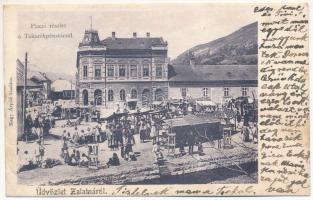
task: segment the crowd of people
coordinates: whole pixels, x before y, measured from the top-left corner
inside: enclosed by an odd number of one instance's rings
[[[33,113],[28,113],[26,117],[24,125],[25,129],[25,133],[22,136],[22,140],[27,141],[34,140],[38,139],[43,141],[44,137],[48,135],[51,128],[55,127],[55,121],[54,117],[48,114],[42,114],[42,112],[35,110],[31,112]]]
[[[84,124],[78,123],[70,123],[75,128],[64,127],[61,136],[62,140],[62,144],[60,156],[64,164],[75,166],[88,167],[90,162],[90,152],[86,152],[82,151],[81,147],[95,144],[106,143],[108,149],[112,151],[112,157],[108,158],[106,163],[107,167],[120,165],[120,159],[135,161],[137,160],[137,156],[133,150],[133,146],[140,142],[141,144],[152,140],[153,151],[158,159],[163,159],[161,147],[159,130],[162,128],[159,120],[148,114],[141,116],[139,107],[136,115],[117,117],[104,122],[100,121],[100,112],[89,112],[85,109],[81,111],[77,117]],[[211,106],[198,110],[195,107],[192,103],[184,102],[176,105],[172,104],[164,105],[158,108],[153,108],[153,112],[167,110],[160,118],[165,119],[180,117],[183,115],[207,112],[213,113],[227,109],[235,113],[235,119],[238,124],[243,123],[242,132],[244,142],[257,142],[257,124],[252,120],[243,104],[238,104],[233,100],[220,107],[216,106]],[[42,105],[41,108],[35,108],[27,113],[25,121],[25,129],[24,140],[38,139],[38,147],[35,154],[35,164],[43,163],[45,153],[44,138],[55,125],[55,118],[51,114],[53,108]],[[188,146],[188,152],[191,156],[194,152],[194,146],[196,146],[199,154],[203,154],[202,140],[197,137],[196,133],[191,131],[187,134],[185,139],[177,142],[181,156],[185,154],[185,146]],[[114,114],[128,113],[128,109],[119,107]],[[95,116],[96,125],[91,125],[91,116]],[[23,156],[29,158],[29,152],[25,151]],[[137,133],[139,136],[139,141],[134,140]],[[33,166],[28,162],[29,168]],[[228,118],[225,113],[225,118]]]
[[[73,165],[86,166],[86,159],[89,160],[88,153],[84,153],[81,157],[80,154],[79,147],[90,144],[97,144],[105,142],[107,146],[111,151],[120,151],[120,157],[126,160],[130,160],[135,161],[137,160],[136,156],[133,150],[133,146],[136,142],[134,135],[139,134],[141,143],[151,140],[155,143],[157,134],[156,131],[156,126],[153,120],[152,121],[141,118],[137,122],[132,122],[126,118],[123,120],[118,121],[114,120],[109,123],[98,123],[92,127],[83,125],[79,128],[74,126],[74,132],[69,131],[65,128],[62,135],[63,145],[61,151],[61,156],[66,164]],[[116,165],[116,159],[117,153],[113,152],[113,155],[111,159],[110,158],[107,164],[112,166]],[[68,150],[71,148],[68,146],[72,146],[72,150]],[[81,160],[82,156],[85,159]],[[74,151],[71,154],[70,151]]]

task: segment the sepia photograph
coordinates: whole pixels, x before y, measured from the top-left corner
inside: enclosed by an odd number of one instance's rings
[[[162,11],[150,7],[102,7],[78,12],[50,12],[38,11],[17,13],[18,30],[16,70],[17,144],[17,172],[18,184],[33,186],[40,185],[67,185],[164,184],[258,184],[258,23],[251,13],[252,7],[248,5],[200,7],[192,9],[185,5],[162,7]]]

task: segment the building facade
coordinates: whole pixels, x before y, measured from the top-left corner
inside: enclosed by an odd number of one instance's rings
[[[196,65],[192,63],[189,65],[169,65],[169,99],[185,99],[192,98],[194,99],[211,101],[216,104],[219,105],[223,104],[231,99],[235,99],[239,97],[247,97],[250,99],[257,99],[258,97],[257,89],[258,85],[258,71],[256,65]]]
[[[51,99],[55,101],[56,100],[62,99],[65,100],[70,100],[75,98],[75,87],[76,87],[73,83],[72,85],[72,81],[70,81],[62,79],[58,79],[58,80],[53,81],[51,85]]]
[[[145,37],[137,37],[137,33],[133,33],[133,37],[127,38],[118,38],[113,31],[111,36],[103,40],[100,40],[97,30],[86,30],[82,41],[79,46],[77,54],[76,93],[76,99],[80,106],[85,107],[92,106],[97,107],[114,108],[126,105],[132,109],[136,107],[148,106],[154,101],[166,100],[168,97],[168,67],[169,59],[167,55],[167,42],[161,37],[150,37],[150,33],[147,33]]]

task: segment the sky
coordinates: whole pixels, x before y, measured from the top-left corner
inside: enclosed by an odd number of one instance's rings
[[[95,6],[74,8],[70,6],[50,9],[40,8],[30,11],[18,12],[17,35],[22,36],[18,41],[17,55],[20,60],[24,60],[25,52],[28,52],[28,58],[30,63],[39,69],[44,72],[59,72],[74,75],[76,71],[76,53],[78,49],[78,45],[81,41],[85,30],[90,28],[91,21],[89,16],[92,16],[92,27],[98,31],[101,40],[111,36],[112,31],[116,31],[116,37],[132,37],[132,32],[137,32],[137,37],[145,37],[146,32],[150,32],[151,37],[163,37],[168,43],[168,55],[172,60],[181,53],[190,48],[200,44],[206,43],[227,35],[250,23],[257,21],[256,17],[253,13],[253,6],[246,4],[227,5],[219,4],[211,4],[207,5],[199,4],[182,4],[180,5],[169,4],[165,5],[117,5]],[[32,33],[36,34],[43,33],[72,33],[73,38],[57,39],[25,39],[25,33]],[[65,28],[54,29],[44,28],[31,28],[31,24],[41,25],[60,24],[65,24]]]

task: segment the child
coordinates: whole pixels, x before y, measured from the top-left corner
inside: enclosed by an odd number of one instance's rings
[[[200,156],[204,155],[203,150],[202,142],[200,140],[198,143],[198,152]]]
[[[80,166],[88,167],[89,163],[89,159],[91,159],[84,153],[83,153],[79,163]]]
[[[112,158],[109,158],[109,160],[107,164],[108,168],[110,166],[116,166],[120,165],[120,162],[118,157],[116,153],[113,153],[113,154]]]

